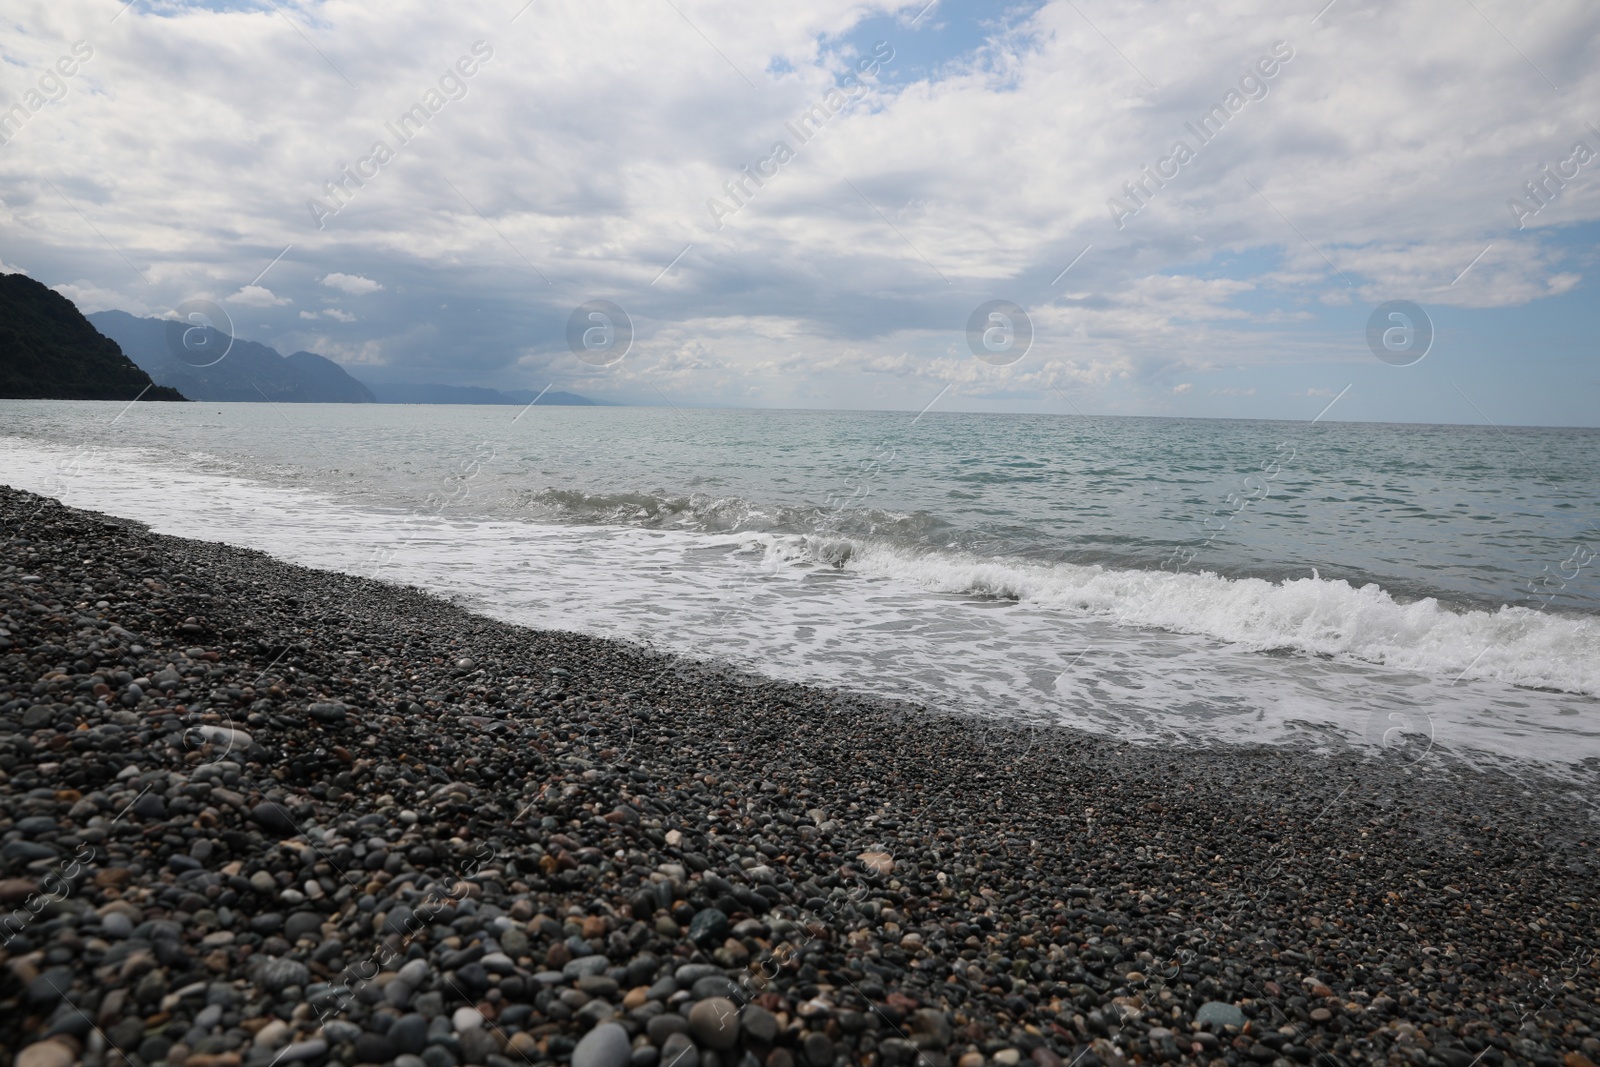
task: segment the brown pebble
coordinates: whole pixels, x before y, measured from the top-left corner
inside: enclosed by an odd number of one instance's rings
[[[738,1040],[740,1025],[738,1007],[725,997],[710,997],[695,1003],[688,1016],[690,1029],[697,1041],[704,1046],[724,1052],[734,1047]]]
[[[13,905],[21,902],[37,891],[38,887],[37,883],[31,880],[23,879],[6,879],[0,881],[0,904]]]
[[[190,1055],[186,1062],[185,1067],[240,1067],[241,1058],[238,1053],[227,1052],[214,1054],[198,1054]]]

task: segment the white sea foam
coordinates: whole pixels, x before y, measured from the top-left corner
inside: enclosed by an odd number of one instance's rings
[[[1495,679],[1506,683],[1600,696],[1600,629],[1590,617],[1557,615],[1509,605],[1493,611],[1451,609],[1430,598],[1403,604],[1373,583],[1360,587],[1314,576],[1273,582],[1252,578],[1226,578],[1209,572],[1177,573],[983,559],[957,553],[910,550],[887,544],[831,538],[770,538],[762,542],[778,558],[806,558],[862,574],[904,580],[933,592],[995,597],[1080,615],[1110,616],[1121,624],[1210,636],[1254,651],[1281,649],[1350,659],[1432,674]]]

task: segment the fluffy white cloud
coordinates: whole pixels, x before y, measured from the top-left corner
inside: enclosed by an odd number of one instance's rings
[[[265,287],[254,285],[249,285],[243,287],[227,299],[230,303],[252,307],[269,307],[289,305],[293,301],[285,297],[278,297]]]
[[[374,280],[358,275],[333,272],[320,279],[322,285],[354,295],[365,295],[382,290],[384,286]]]

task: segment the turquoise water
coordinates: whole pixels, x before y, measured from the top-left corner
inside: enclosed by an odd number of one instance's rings
[[[901,413],[296,405],[136,405],[0,403],[11,483],[145,519],[173,532],[253,544],[288,557],[425,585],[520,622],[579,628],[742,663],[755,669],[1017,715],[1047,716],[1144,737],[1205,726],[1205,739],[1282,739],[1329,725],[1356,737],[1370,732],[1349,701],[1374,715],[1395,698],[1432,722],[1457,711],[1478,725],[1455,739],[1485,751],[1529,751],[1531,735],[1591,736],[1599,687],[1600,430]]]

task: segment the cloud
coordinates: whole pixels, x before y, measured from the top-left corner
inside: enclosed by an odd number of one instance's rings
[[[354,295],[365,295],[382,290],[384,286],[374,280],[358,275],[335,272],[326,275],[320,279],[321,284]]]
[[[121,289],[105,287],[84,281],[60,284],[50,287],[70,299],[84,314],[105,310],[125,310],[141,316],[159,312],[138,298]]]
[[[256,285],[247,285],[227,299],[231,303],[252,307],[269,307],[289,305],[293,302],[288,298],[275,296],[271,291],[264,287]]]
[[[1193,388],[1193,382],[1183,382],[1172,387],[1171,393],[1180,395],[1190,392]]]
[[[276,326],[275,344],[338,352],[419,379],[451,373],[508,387],[586,387],[650,396],[653,382],[694,400],[918,407],[948,382],[954,396],[1060,401],[1052,387],[1119,394],[1132,410],[1166,411],[1174,384],[1220,367],[1290,367],[1371,359],[1361,335],[1367,311],[1387,299],[1413,299],[1438,312],[1522,311],[1535,327],[1551,302],[1581,302],[1593,255],[1573,236],[1600,219],[1600,188],[1589,165],[1520,230],[1505,203],[1590,133],[1584,103],[1600,97],[1600,7],[1577,0],[1549,0],[1500,24],[1517,49],[1450,0],[1342,0],[1317,20],[1254,0],[1221,0],[1197,21],[1178,3],[1083,6],[1060,0],[987,9],[981,23],[944,4],[910,24],[920,7],[877,0],[824,0],[767,11],[725,0],[695,0],[686,11],[711,45],[668,5],[534,5],[514,23],[405,0],[375,10],[334,0],[315,5],[314,49],[267,5],[134,5],[74,80],[72,94],[35,115],[0,155],[0,215],[9,259],[64,291],[138,311],[229,293]],[[103,22],[99,0],[17,0],[8,11],[7,55],[24,85],[53,62],[70,27]],[[1003,375],[972,359],[963,339],[966,315],[991,298],[1022,304],[1036,326],[1032,352]],[[624,306],[635,324],[634,353],[600,373],[567,352],[564,325],[575,306],[600,296]],[[1189,129],[1275,47],[1293,56],[1203,147]],[[1184,138],[1200,149],[1118,229],[1106,206]],[[824,123],[796,126],[882,38],[888,59]],[[449,100],[402,140],[392,126],[432,91]],[[927,59],[935,20],[960,47]],[[773,173],[750,172],[782,142],[793,156]],[[714,221],[705,205],[737,193],[739,211]],[[320,225],[307,204],[336,198],[346,203]],[[345,310],[300,311],[330,298],[361,307],[359,322]],[[584,46],[605,26],[605,49]]]

